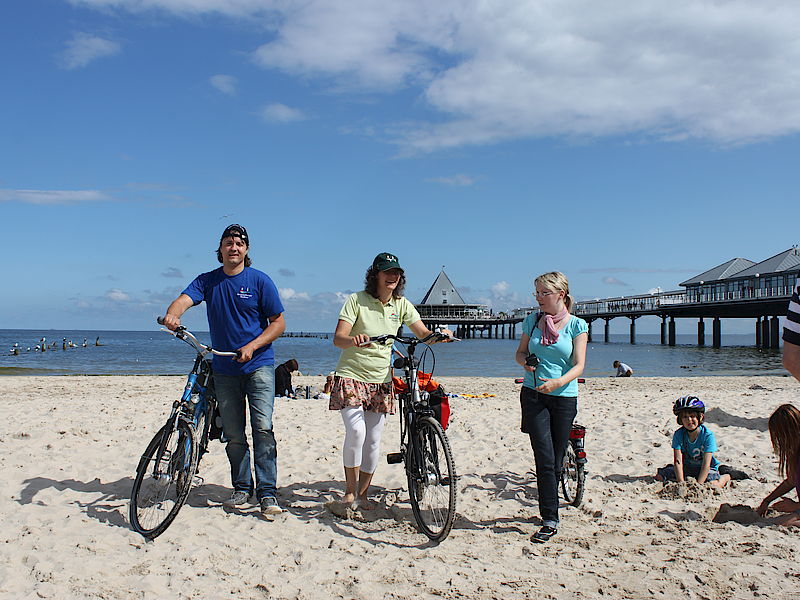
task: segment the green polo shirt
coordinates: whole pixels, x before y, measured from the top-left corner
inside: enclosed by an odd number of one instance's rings
[[[386,305],[364,291],[351,294],[340,311],[339,319],[350,323],[352,327],[350,335],[365,334],[373,337],[386,334],[396,334],[402,323],[408,326],[420,320],[420,316],[413,304],[404,297],[398,299],[392,298]],[[392,343],[385,344],[373,344],[363,347],[351,347],[343,350],[336,368],[337,375],[368,383],[385,383],[391,380],[391,372]]]

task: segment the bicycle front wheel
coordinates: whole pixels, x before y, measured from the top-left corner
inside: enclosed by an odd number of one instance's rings
[[[131,494],[130,509],[130,521],[133,529],[148,539],[153,539],[165,531],[175,518],[183,505],[189,493],[198,462],[198,453],[197,444],[190,426],[181,420],[175,429],[168,423],[153,438],[140,459]]]
[[[438,542],[444,540],[451,531],[455,516],[457,478],[451,448],[441,425],[434,418],[426,417],[420,421],[411,437],[411,446],[406,453],[407,461],[407,472],[410,500],[414,517],[421,531],[432,540]]]
[[[577,507],[581,504],[584,492],[585,476],[585,464],[577,462],[577,458],[572,444],[568,443],[562,464],[561,481],[562,490],[565,501],[574,506]]]

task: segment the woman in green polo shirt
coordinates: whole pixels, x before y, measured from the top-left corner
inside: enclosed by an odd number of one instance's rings
[[[394,414],[395,409],[391,375],[392,344],[370,344],[370,338],[386,334],[396,334],[401,325],[406,325],[420,339],[431,334],[413,304],[402,296],[406,280],[396,256],[389,253],[380,253],[366,272],[364,291],[351,294],[341,309],[334,337],[334,345],[342,350],[331,392],[329,409],[340,411],[345,427],[343,457],[346,487],[341,503],[353,507],[371,508],[367,498],[368,489],[378,462],[381,436],[387,414]],[[445,335],[451,335],[450,331],[444,330]]]

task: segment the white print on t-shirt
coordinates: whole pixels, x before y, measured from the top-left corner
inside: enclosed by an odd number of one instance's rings
[[[253,295],[249,287],[241,287],[237,294],[240,298],[244,299],[248,299],[253,297]]]

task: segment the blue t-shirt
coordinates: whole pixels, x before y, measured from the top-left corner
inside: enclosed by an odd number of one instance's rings
[[[543,313],[536,312],[528,315],[523,322],[522,327],[523,332],[528,335],[530,339],[528,347],[529,353],[535,354],[539,359],[539,364],[534,372],[526,372],[523,381],[523,386],[534,389],[543,382],[537,378],[541,377],[552,379],[560,377],[570,370],[574,366],[572,359],[574,338],[583,333],[588,332],[588,325],[584,320],[571,314],[569,321],[559,332],[558,342],[547,346],[541,344],[542,333],[537,324],[537,316]],[[566,385],[552,391],[547,395],[570,397],[578,397],[578,384],[576,378]]]
[[[674,433],[672,443],[672,448],[681,450],[684,463],[698,468],[702,466],[703,457],[704,453],[709,452],[713,453],[718,451],[718,447],[714,434],[704,425],[699,425],[699,435],[694,442],[689,441],[688,432],[683,426]],[[718,470],[719,462],[716,458],[712,456],[711,465],[711,470]]]
[[[212,347],[221,351],[236,351],[259,336],[269,324],[268,318],[285,312],[277,288],[268,275],[246,266],[238,275],[227,276],[221,268],[200,275],[182,292],[191,298],[195,305],[205,300],[207,305],[207,311]],[[213,356],[213,366],[216,372],[227,375],[238,375],[251,373],[261,366],[274,364],[274,352],[270,344],[255,351],[251,360],[245,363],[238,363],[233,358]]]

